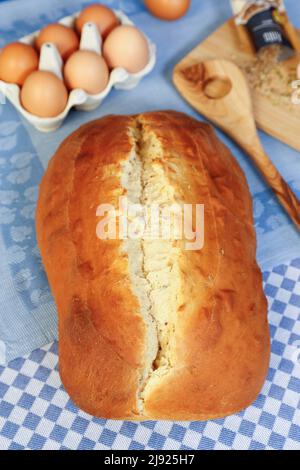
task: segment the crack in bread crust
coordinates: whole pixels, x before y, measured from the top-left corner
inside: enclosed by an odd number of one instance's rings
[[[178,240],[160,240],[148,238],[152,219],[148,210],[144,219],[145,225],[144,235],[138,240],[127,240],[123,248],[128,255],[129,271],[132,282],[134,294],[138,297],[141,311],[147,330],[145,350],[145,366],[141,372],[141,376],[138,393],[138,404],[140,412],[143,413],[144,401],[144,393],[149,384],[168,372],[173,366],[173,357],[175,330],[175,321],[179,304],[180,279],[178,259],[180,252]],[[143,124],[140,119],[136,117],[135,124],[129,131],[134,149],[124,165],[121,180],[122,187],[126,189],[129,204],[141,204],[143,208],[150,209],[154,203],[161,208],[170,206],[176,202],[175,190],[168,180],[161,163],[164,155],[161,145],[154,133],[144,132]],[[162,222],[160,213],[158,232],[160,232]],[[171,229],[175,230],[172,224]]]

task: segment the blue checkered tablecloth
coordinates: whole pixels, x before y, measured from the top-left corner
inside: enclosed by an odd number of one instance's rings
[[[60,380],[57,366],[58,360],[56,342],[36,350],[26,357],[14,360],[6,367],[0,367],[0,449],[159,449],[174,450],[183,449],[300,449],[300,258],[287,265],[281,265],[264,274],[264,284],[269,303],[269,318],[272,340],[272,354],[268,376],[261,393],[253,405],[238,414],[222,419],[205,422],[183,422],[151,421],[139,423],[107,420],[94,418],[76,408],[65,391]]]

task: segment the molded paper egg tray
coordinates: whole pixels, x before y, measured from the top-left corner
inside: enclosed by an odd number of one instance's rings
[[[122,90],[128,90],[136,87],[142,78],[151,72],[156,62],[156,46],[146,37],[149,47],[149,61],[143,70],[137,73],[131,74],[121,67],[111,70],[108,83],[105,89],[100,93],[96,95],[91,95],[80,89],[75,89],[70,92],[67,104],[63,112],[54,117],[48,118],[42,118],[34,115],[25,110],[20,101],[20,87],[15,84],[11,84],[0,80],[0,91],[31,124],[39,130],[43,132],[48,132],[53,131],[59,128],[68,114],[71,108],[74,107],[79,110],[89,111],[98,107],[109,93],[113,87]],[[62,59],[54,44],[47,43],[42,46],[40,55],[39,66],[39,70],[44,70],[52,72],[62,79],[62,70],[63,64]],[[80,49],[87,50],[91,50],[101,54],[102,40],[95,24],[91,23],[86,23],[81,34]],[[75,20],[79,12],[71,16],[65,17],[57,22],[70,27],[74,26]],[[123,12],[114,10],[121,24],[130,25],[135,25]],[[32,45],[39,33],[39,30],[27,36],[23,37],[18,41]]]

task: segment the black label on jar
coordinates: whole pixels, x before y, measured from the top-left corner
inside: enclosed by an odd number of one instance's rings
[[[278,44],[284,46],[291,47],[291,45],[285,36],[283,29],[280,24],[276,21],[274,16],[274,12],[277,11],[274,7],[269,9],[253,15],[247,23],[247,27],[252,37],[257,51],[264,47],[275,44]]]

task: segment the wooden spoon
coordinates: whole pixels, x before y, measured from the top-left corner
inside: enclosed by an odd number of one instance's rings
[[[223,130],[245,150],[262,174],[275,193],[280,202],[295,224],[300,230],[300,202],[278,171],[265,152],[259,139],[254,118],[250,93],[246,79],[239,67],[232,62],[225,60],[209,60],[181,70],[176,69],[173,77],[175,85],[183,92],[188,102],[207,118]]]

